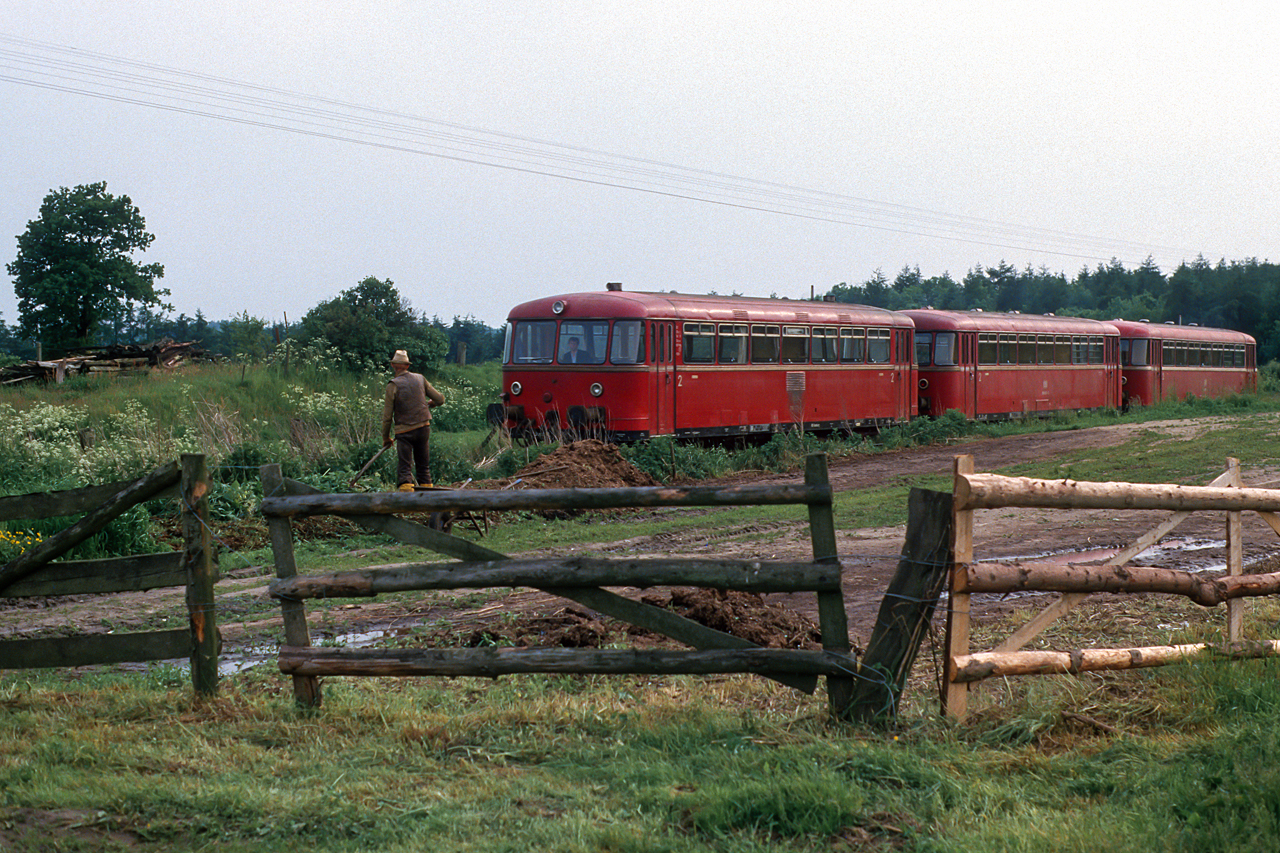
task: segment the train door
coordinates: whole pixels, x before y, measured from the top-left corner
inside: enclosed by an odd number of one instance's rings
[[[909,420],[917,405],[917,385],[914,368],[912,331],[897,328],[894,332],[895,340],[895,363],[894,380],[898,385],[896,393],[896,419],[904,422]]]
[[[675,412],[674,359],[674,323],[670,321],[657,321],[652,324],[651,340],[656,363],[655,382],[655,435],[667,435],[674,434]]]
[[[963,402],[965,415],[970,418],[975,418],[977,410],[977,332],[963,332],[959,333],[960,341],[960,364],[961,380],[963,388]]]

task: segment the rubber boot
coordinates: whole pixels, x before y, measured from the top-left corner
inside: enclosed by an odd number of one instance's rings
[[[413,483],[404,483],[397,486],[397,491],[404,492],[413,492],[415,488]]]

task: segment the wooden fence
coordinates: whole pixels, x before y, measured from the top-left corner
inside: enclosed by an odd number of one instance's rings
[[[213,594],[215,575],[206,516],[208,484],[205,456],[192,454],[160,467],[136,481],[0,498],[0,521],[59,517],[86,513],[80,520],[28,550],[0,568],[0,597],[19,597],[136,591],[185,585],[190,625],[186,629],[118,634],[91,634],[45,639],[0,641],[0,668],[21,669],[190,658],[194,690],[205,697],[217,692],[218,639]],[[52,562],[96,533],[131,507],[149,500],[176,494],[181,498],[184,550],[96,560]]]
[[[313,706],[321,704],[318,675],[469,675],[490,677],[510,673],[757,673],[810,693],[816,689],[818,676],[826,676],[831,715],[841,717],[849,707],[856,664],[850,652],[825,455],[808,456],[804,485],[668,488],[543,489],[518,491],[444,490],[412,493],[324,494],[281,476],[278,465],[263,466],[263,513],[268,518],[277,576],[270,593],[281,601],[286,637],[279,659],[281,671],[292,676],[297,702]],[[811,563],[682,559],[614,560],[587,558],[511,559],[504,554],[399,517],[403,513],[761,505],[802,504],[808,507],[814,559]],[[311,647],[303,603],[306,598],[368,596],[390,591],[530,586],[566,598],[604,615],[660,633],[690,646],[695,650],[472,649],[352,649]],[[673,612],[617,594],[602,587],[648,587],[678,585],[763,592],[816,592],[823,650],[768,649],[698,623]],[[338,515],[409,544],[426,547],[458,562],[412,564],[312,577],[298,576],[294,557],[291,518],[320,514]]]
[[[1226,472],[1206,486],[1041,480],[974,473],[972,456],[956,457],[954,480],[954,562],[951,571],[943,713],[958,719],[966,716],[969,686],[990,677],[1124,669],[1162,665],[1200,655],[1221,655],[1234,658],[1280,655],[1280,640],[1242,642],[1242,598],[1280,593],[1280,573],[1242,575],[1241,512],[1254,511],[1280,535],[1280,490],[1246,488],[1241,480],[1239,462],[1229,458]],[[1005,507],[1170,510],[1170,517],[1101,564],[1066,564],[1029,562],[973,563],[973,519],[975,510]],[[1227,603],[1228,642],[1119,649],[1078,649],[1067,651],[1020,651],[1024,646],[1091,592],[1181,594],[1205,606]],[[1131,567],[1126,564],[1172,531],[1195,511],[1220,511],[1226,514],[1227,576],[1210,577],[1168,568]],[[974,593],[1007,593],[1021,591],[1062,592],[1059,598],[989,652],[970,653],[970,596]]]

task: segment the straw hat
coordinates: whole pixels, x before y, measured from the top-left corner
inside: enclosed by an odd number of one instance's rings
[[[411,364],[410,360],[405,350],[397,350],[390,360],[389,364],[398,364],[407,365]]]

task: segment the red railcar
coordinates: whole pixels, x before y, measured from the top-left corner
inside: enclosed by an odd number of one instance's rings
[[[1214,328],[1113,320],[1121,335],[1120,350],[1123,378],[1123,406],[1146,405],[1167,400],[1180,400],[1191,394],[1200,397],[1218,397],[1236,393],[1257,392],[1256,340],[1251,336],[1240,332]]]
[[[1119,329],[1107,322],[1065,317],[923,309],[902,311],[915,322],[920,414],[939,415],[954,408],[970,419],[1000,419],[1042,415],[1058,411],[1118,408],[1120,403]]]
[[[564,431],[625,441],[660,436],[740,436],[798,428],[810,431],[865,428],[905,422],[916,413],[911,320],[900,313],[850,304],[667,293],[624,292],[615,284],[604,291],[549,296],[516,306],[509,314],[503,361],[503,403],[490,407],[490,420],[504,424],[518,437],[537,437]]]

